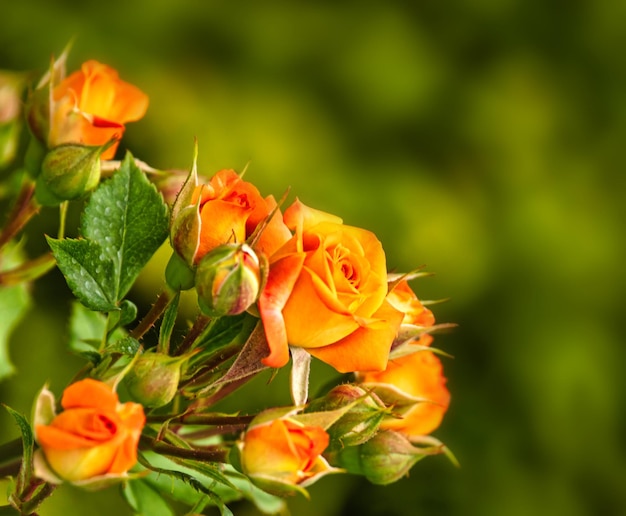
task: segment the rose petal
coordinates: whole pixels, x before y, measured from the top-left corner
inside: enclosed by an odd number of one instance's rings
[[[105,383],[89,378],[71,384],[66,388],[62,396],[61,405],[65,409],[84,407],[94,407],[104,411],[115,411],[119,400],[117,394]]]
[[[379,371],[385,369],[391,345],[403,318],[403,314],[395,309],[385,301],[381,307],[374,315],[378,320],[369,327],[361,327],[346,337],[333,344],[324,347],[307,349],[313,356],[327,363],[342,373],[358,371]]]
[[[282,312],[284,306],[291,294],[294,284],[300,273],[305,256],[301,254],[291,254],[285,256],[273,264],[269,272],[267,283],[258,300],[258,306],[269,348],[271,352],[269,356],[261,361],[269,367],[282,367],[289,361],[288,342],[284,318]]]

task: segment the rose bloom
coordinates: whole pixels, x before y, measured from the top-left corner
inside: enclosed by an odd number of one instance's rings
[[[408,436],[428,435],[439,426],[450,402],[450,394],[446,386],[446,379],[443,375],[441,362],[437,356],[430,351],[419,351],[390,361],[385,371],[358,373],[359,381],[375,389],[376,384],[382,384],[390,386],[408,396],[425,400],[412,405],[400,418],[385,418],[381,424],[381,428],[398,431]]]
[[[313,426],[305,426],[286,419],[277,419],[268,423],[252,427],[245,434],[241,448],[241,461],[244,472],[251,477],[286,484],[294,485],[311,483],[316,477],[331,470],[330,466],[321,456],[322,452],[326,449],[329,443],[329,436],[321,427]]]
[[[233,170],[221,170],[211,178],[209,182],[196,187],[191,197],[191,205],[183,208],[178,215],[173,227],[172,241],[174,249],[191,265],[195,265],[210,251],[220,245],[227,243],[243,243],[265,219],[277,205],[272,197],[263,198],[256,187],[252,183],[245,181]],[[254,247],[255,251],[270,254],[292,235],[277,212]],[[196,221],[199,213],[199,221]]]
[[[57,475],[66,481],[80,481],[103,475],[120,475],[125,473],[136,463],[138,441],[145,422],[143,406],[131,402],[120,404],[116,393],[105,383],[91,379],[85,379],[71,385],[65,389],[61,402],[64,410],[47,425],[39,425],[35,427],[36,437],[48,464]]]
[[[81,70],[73,73],[54,86],[52,93],[51,117],[47,144],[52,147],[65,143],[78,143],[88,145],[102,145],[114,137],[121,138],[127,122],[137,121],[144,116],[148,105],[148,97],[135,86],[119,79],[118,72],[110,67],[92,59],[82,64]],[[115,154],[117,143],[102,153],[101,159],[111,159]]]
[[[266,286],[259,299],[258,305],[271,354],[263,360],[264,364],[273,367],[282,367],[289,360],[288,345],[301,347],[341,372],[380,370],[385,368],[392,343],[404,315],[386,300],[388,288],[385,256],[381,244],[372,232],[362,229],[345,225],[338,217],[310,208],[297,201],[285,212],[284,220],[288,227],[295,230],[295,235],[270,258],[270,270]]]

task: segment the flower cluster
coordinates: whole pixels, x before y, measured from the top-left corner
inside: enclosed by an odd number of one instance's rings
[[[18,483],[10,503],[22,512],[50,494],[40,486],[62,483],[99,487],[124,480],[127,500],[136,509],[138,495],[133,483],[144,483],[165,499],[191,483],[197,494],[186,500],[199,512],[208,502],[220,504],[215,485],[231,500],[241,495],[232,484],[242,476],[259,489],[278,498],[301,491],[325,474],[350,472],[381,484],[397,481],[423,456],[450,452],[430,434],[438,428],[451,400],[431,333],[441,327],[410,285],[421,273],[390,274],[382,244],[371,231],[346,224],[340,217],[308,206],[297,198],[293,202],[262,195],[257,187],[232,169],[221,170],[208,179],[198,174],[196,159],[184,183],[177,172],[158,171],[127,154],[123,162],[113,161],[127,123],[141,119],[149,102],[142,90],[121,80],[115,70],[92,59],[67,76],[65,53],[29,94],[24,113],[31,137],[24,165],[30,173],[0,240],[6,246],[42,205],[61,205],[61,218],[68,201],[85,200],[78,238],[48,238],[52,254],[21,263],[15,271],[0,271],[0,284],[33,282],[56,264],[75,297],[71,348],[88,362],[77,379],[64,390],[59,411],[52,393],[45,387],[37,398],[33,428],[36,447],[33,461],[23,461],[20,472],[31,484]],[[269,408],[257,414],[222,414],[211,407],[266,370],[290,367],[292,406]],[[168,237],[172,255],[165,269],[166,289],[136,325],[137,308],[126,295],[140,271]],[[310,400],[308,390],[310,361],[322,360],[337,371],[335,386]],[[17,120],[21,82],[19,87],[0,89],[0,122]],[[183,290],[194,290],[198,298],[194,324],[180,324],[179,301]],[[165,184],[169,199],[172,184],[179,184],[174,202],[167,203],[156,188]],[[158,327],[158,343],[145,337],[152,327]],[[33,445],[24,437],[25,458]],[[160,482],[163,476],[171,476],[167,490]]]

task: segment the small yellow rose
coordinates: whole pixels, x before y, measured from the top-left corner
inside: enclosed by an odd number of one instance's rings
[[[117,394],[105,383],[91,379],[84,379],[69,386],[64,392],[61,403],[64,410],[53,418],[48,425],[35,425],[36,439],[42,450],[48,465],[61,479],[68,481],[81,481],[105,475],[123,475],[136,463],[138,441],[145,422],[143,407],[135,403],[119,403]]]
[[[328,472],[332,469],[322,457],[322,452],[327,448],[329,441],[329,436],[321,427],[313,426],[305,426],[289,419],[276,419],[270,422],[254,426],[246,432],[241,447],[241,464],[244,472],[254,480],[261,482],[265,481],[275,485],[306,485],[310,483],[318,476]]]
[[[88,145],[103,145],[114,137],[121,139],[126,123],[138,120],[144,116],[148,105],[148,97],[135,86],[120,79],[117,71],[106,65],[90,59],[82,65],[80,70],[73,73],[54,86],[51,99],[49,128],[47,144],[52,147],[65,143],[78,143]],[[110,159],[114,156],[117,145],[113,145],[102,154],[102,159]]]

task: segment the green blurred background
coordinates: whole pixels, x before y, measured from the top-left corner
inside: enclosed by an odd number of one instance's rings
[[[384,243],[390,268],[403,272],[423,264],[437,275],[414,284],[422,299],[452,298],[433,308],[439,322],[458,322],[456,331],[437,337],[436,344],[456,357],[444,363],[454,401],[437,435],[452,448],[463,466],[458,471],[442,457],[429,458],[412,469],[410,477],[386,487],[372,486],[356,477],[330,476],[310,488],[312,500],[290,499],[291,514],[385,516],[424,515],[626,515],[626,489],[624,345],[619,333],[624,320],[626,185],[622,161],[626,135],[626,3],[609,1],[488,0],[433,2],[308,2],[122,1],[0,0],[0,68],[43,72],[51,59],[75,36],[69,69],[92,57],[116,67],[124,79],[140,86],[152,99],[146,118],[128,127],[123,145],[157,168],[189,168],[195,136],[199,141],[199,169],[208,176],[221,168],[249,169],[246,176],[266,194],[280,195],[288,188],[306,204],[341,215],[346,223],[372,229]],[[35,393],[45,380],[59,392],[81,363],[65,351],[65,319],[69,307],[66,284],[56,271],[34,287],[35,306],[21,326],[10,352],[21,373],[0,384],[1,400],[27,413]],[[41,508],[42,516],[74,514],[129,514],[112,490],[90,495],[64,486]],[[147,304],[159,286],[145,276],[134,295]],[[0,414],[0,434],[17,437],[17,428],[5,413]],[[248,395],[245,406],[265,406],[277,401]],[[43,218],[37,230],[54,232],[54,217]],[[37,233],[28,240],[33,252],[45,245]],[[232,506],[236,515],[255,514],[244,504]]]

